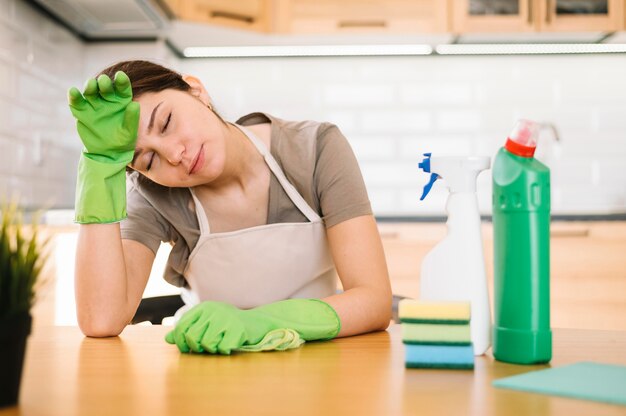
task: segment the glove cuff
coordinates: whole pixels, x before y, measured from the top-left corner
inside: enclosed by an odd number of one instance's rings
[[[304,341],[321,340],[328,340],[334,338],[339,334],[341,327],[341,322],[339,317],[335,310],[327,303],[317,299],[291,299],[261,306],[245,312],[261,315],[271,324],[273,328],[286,328],[296,330]]]
[[[327,340],[335,338],[341,330],[341,321],[339,316],[333,307],[327,303],[321,300],[317,299],[308,299],[309,302],[316,303],[320,305],[320,309],[324,310],[325,319],[328,323],[335,330],[331,330],[327,338],[318,338],[321,340]]]
[[[75,222],[83,224],[96,223],[113,223],[121,221],[127,217],[126,206],[126,178],[125,169],[128,162],[124,161],[114,162],[105,162],[92,159],[87,153],[83,153],[79,161],[75,205]]]

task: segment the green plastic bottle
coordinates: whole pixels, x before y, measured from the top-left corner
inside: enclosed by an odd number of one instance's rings
[[[527,120],[520,120],[507,140],[505,146],[499,150],[494,160],[492,173],[493,181],[494,284],[494,319],[493,354],[497,360],[519,364],[545,363],[552,359],[552,337],[550,325],[550,173],[549,168],[534,158],[539,125]]]

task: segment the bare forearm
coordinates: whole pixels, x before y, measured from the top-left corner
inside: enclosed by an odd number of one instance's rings
[[[358,287],[346,291],[342,293],[322,299],[333,307],[339,316],[341,323],[341,330],[337,337],[350,336],[374,331],[383,330],[387,328],[392,317],[392,298],[391,291],[382,290],[369,287]]]
[[[75,288],[78,322],[81,329],[87,336],[117,336],[128,322],[129,307],[126,272],[119,225],[115,224],[95,224],[81,225],[80,228],[76,253]]]

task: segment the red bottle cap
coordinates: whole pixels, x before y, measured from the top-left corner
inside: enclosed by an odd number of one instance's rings
[[[510,152],[518,156],[525,157],[533,157],[535,152],[536,148],[535,146],[527,146],[520,144],[516,142],[510,138],[508,138],[505,144],[505,148]]]
[[[519,120],[505,143],[505,149],[510,152],[518,156],[525,157],[533,157],[536,148],[538,131],[538,124],[528,120]]]

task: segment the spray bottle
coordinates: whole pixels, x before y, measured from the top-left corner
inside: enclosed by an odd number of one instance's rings
[[[425,187],[420,200],[424,199],[438,178],[444,178],[450,193],[447,201],[446,210],[448,215],[446,237],[427,254],[422,263],[420,282],[420,299],[435,301],[463,301],[471,303],[471,337],[475,355],[483,355],[490,346],[491,332],[491,320],[481,232],[480,219],[476,194],[476,179],[479,173],[490,167],[490,157],[431,157],[431,153],[424,153],[425,159],[418,165],[422,170],[431,174],[430,181]]]
[[[537,124],[527,120],[520,120],[495,158],[493,170],[494,293],[494,356],[497,360],[520,364],[544,363],[551,360],[552,340],[550,324],[550,170],[533,157],[539,128]]]

